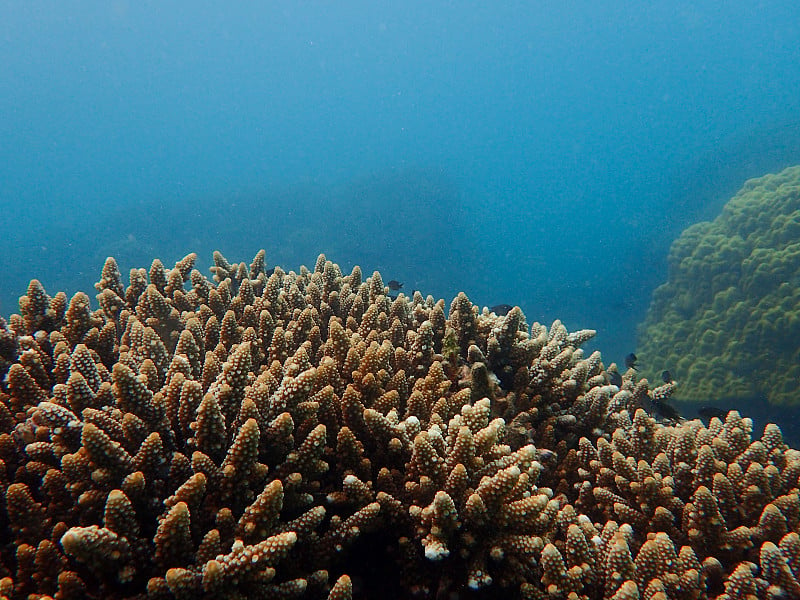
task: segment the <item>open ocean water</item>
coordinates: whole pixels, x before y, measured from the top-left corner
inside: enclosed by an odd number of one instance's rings
[[[561,319],[569,329],[596,328],[599,334],[589,347],[602,350],[607,365],[636,348],[636,327],[645,315],[653,289],[666,280],[666,258],[671,242],[690,224],[714,217],[745,180],[800,162],[800,9],[796,2],[341,2],[114,2],[0,2],[0,199],[4,226],[0,242],[0,315],[12,314],[31,277],[39,278],[49,292],[92,290],[106,256],[115,255],[124,274],[159,257],[167,265],[195,250],[205,269],[215,248],[234,261],[250,261],[258,249],[287,270],[312,265],[320,251],[347,270],[354,264],[448,301],[460,290],[480,305],[519,304],[530,322]]]

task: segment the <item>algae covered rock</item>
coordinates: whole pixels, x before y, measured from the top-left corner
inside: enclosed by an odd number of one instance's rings
[[[747,181],[714,221],[695,224],[684,231],[670,249],[668,282],[656,289],[647,315],[639,330],[637,353],[646,370],[643,374],[652,380],[664,369],[668,369],[679,383],[675,399],[694,401],[725,398],[764,399],[772,404],[800,404],[797,388],[800,381],[800,165],[778,173]]]

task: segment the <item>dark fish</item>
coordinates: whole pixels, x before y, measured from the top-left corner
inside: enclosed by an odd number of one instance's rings
[[[265,275],[268,277],[272,275],[275,271],[275,267],[271,267],[271,268],[265,270]]]
[[[624,359],[624,363],[627,368],[635,370],[637,369],[637,365],[638,357],[633,353],[629,353],[631,354],[626,355]]]
[[[493,312],[499,316],[504,316],[508,314],[513,308],[513,306],[506,304],[501,304],[490,307],[490,311]]]
[[[673,382],[674,381],[671,374],[669,370],[664,370],[661,375],[663,382],[668,384]]]
[[[725,410],[712,406],[704,406],[699,408],[697,412],[699,416],[709,419],[716,417],[722,419],[727,415],[729,411]]]
[[[621,388],[623,383],[623,379],[620,373],[616,371],[609,371],[608,373],[611,384]]]
[[[653,398],[651,401],[655,414],[667,419],[676,421],[681,420],[681,415],[675,408],[665,402]]]
[[[389,289],[393,291],[397,291],[401,289],[403,287],[403,283],[393,279],[393,280],[388,281],[386,285]]]
[[[397,295],[389,294],[388,297],[391,301],[393,301],[397,300],[398,296]]]

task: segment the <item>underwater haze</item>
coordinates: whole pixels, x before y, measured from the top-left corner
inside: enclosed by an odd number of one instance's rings
[[[259,248],[286,270],[312,265],[320,252],[347,270],[354,264],[404,283],[404,289],[449,299],[463,289],[475,303],[520,305],[530,322],[561,319],[570,330],[594,327],[607,364],[630,352],[653,289],[665,280],[668,245],[690,224],[713,217],[746,179],[800,162],[800,6],[795,2],[241,2],[117,2],[0,2],[0,197],[5,225],[1,239],[0,314],[9,315],[34,276],[51,292],[92,290],[106,256],[115,255],[123,273],[159,258],[168,266],[189,252],[198,252],[205,271],[215,248],[231,260],[250,262]]]

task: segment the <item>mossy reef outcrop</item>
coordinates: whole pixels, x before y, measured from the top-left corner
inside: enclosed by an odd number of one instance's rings
[[[674,242],[670,250],[668,281],[655,290],[649,311],[639,331],[638,355],[651,380],[666,368],[677,381],[675,399],[704,402],[720,399],[756,399],[779,405],[800,405],[797,387],[800,380],[800,212],[800,165],[778,173],[747,181],[714,221],[692,225]]]

